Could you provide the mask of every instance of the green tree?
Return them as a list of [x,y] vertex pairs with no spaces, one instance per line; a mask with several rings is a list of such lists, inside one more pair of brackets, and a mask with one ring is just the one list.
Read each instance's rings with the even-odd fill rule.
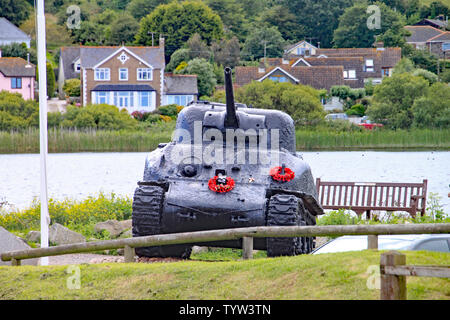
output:
[[186,44],[187,47],[189,51],[189,60],[196,58],[210,59],[212,53],[206,43],[202,40],[201,36],[197,33],[194,33],[189,39]]
[[214,88],[217,83],[214,72],[214,67],[207,60],[200,58],[196,58],[188,62],[187,67],[179,71],[175,71],[175,73],[188,74],[193,74],[197,75],[198,86],[199,96],[209,96],[214,92]]
[[55,75],[54,71],[50,63],[47,63],[47,67],[46,65],[47,71],[47,96],[51,98],[55,96],[55,87],[56,89]]
[[310,87],[288,83],[276,83],[270,80],[266,80],[262,82],[254,81],[240,88],[236,92],[236,100],[242,103],[253,106],[257,108],[272,109],[280,110],[290,115],[293,119],[296,125],[300,125],[311,124],[319,122],[323,119],[325,114],[319,98],[320,92]]
[[219,42],[216,41],[210,46],[214,56],[214,60],[218,65],[227,66],[233,68],[239,63],[240,59],[240,45],[239,41],[237,37],[233,37],[229,40],[223,39]]
[[283,38],[287,41],[293,41],[295,42],[301,39],[304,39],[308,34],[305,27],[297,22],[297,17],[283,6],[277,5],[263,12],[260,19],[262,24],[268,27],[277,27]]
[[105,27],[103,25],[89,21],[82,21],[79,29],[73,28],[75,29],[70,29],[71,35],[75,43],[79,43],[83,45],[102,45],[106,42]]
[[413,126],[421,128],[427,127],[446,128],[450,128],[450,89],[446,84],[440,83],[435,83],[430,88],[428,94],[415,100],[412,109],[414,119],[413,122]]
[[377,35],[381,37],[377,38],[387,42],[385,46],[397,46],[404,43],[403,39],[406,31],[403,27],[405,23],[404,18],[397,12],[380,2],[374,2],[380,10],[380,28],[369,28],[367,24],[373,13],[371,12],[367,13],[368,3],[357,3],[351,7],[347,8],[344,13],[339,19],[339,26],[334,32],[333,42],[338,47],[347,48],[372,47]]
[[110,30],[109,43],[112,45],[121,45],[122,43],[129,44],[133,43],[135,35],[139,28],[139,24],[129,13],[125,13],[120,15],[117,19],[115,19],[111,25]]
[[414,64],[410,59],[406,58],[402,58],[397,64],[394,68],[393,73],[394,74],[409,73],[414,71],[415,69]]
[[166,65],[166,71],[171,72],[175,70],[182,62],[186,62],[190,60],[190,50],[186,48],[182,48],[175,51],[170,58],[170,62]]
[[337,27],[339,22],[338,19],[343,13],[345,9],[353,5],[354,0],[283,0],[279,0],[276,2],[285,7],[293,14],[297,17],[298,26],[304,26],[307,36],[315,37],[313,44],[320,42],[320,46],[326,48],[332,46],[333,32]]
[[450,14],[450,10],[449,6],[440,1],[434,1],[428,6],[422,6],[420,12],[420,17],[423,18],[430,18],[432,19],[439,15],[447,16]]
[[[140,28],[136,36],[136,44],[147,45],[152,44],[151,32],[155,32],[168,36],[166,40],[166,58],[169,59],[173,52],[182,47],[186,42],[194,33],[198,33],[201,37],[209,45],[213,40],[220,39],[223,34],[223,26],[220,17],[216,14],[204,3],[191,1],[187,1],[180,3],[176,2],[172,2],[166,5],[160,5],[151,13],[140,21]],[[156,44],[158,43],[158,39],[156,39]]]
[[158,5],[162,4],[166,4],[170,1],[168,0],[131,0],[127,7],[127,11],[138,21],[139,21],[144,17],[151,13]]
[[375,88],[372,103],[368,108],[367,113],[374,121],[382,123],[393,129],[402,128],[409,128],[413,121],[413,116],[412,107],[416,99],[424,96],[427,94],[429,87],[428,81],[421,77],[414,76],[409,73],[402,73],[400,74],[394,74],[392,77],[384,78],[383,82]]
[[221,19],[226,33],[231,33],[231,35],[236,35],[240,40],[244,40],[247,33],[246,25],[246,21],[245,14],[243,8],[238,0],[206,0],[206,4],[212,9],[219,15]]
[[36,52],[33,48],[28,49],[25,43],[20,44],[18,43],[12,43],[14,44],[0,46],[1,54],[2,52],[2,57],[19,57],[24,59],[27,60],[27,54],[30,54],[30,62],[34,64],[37,64],[37,59]]
[[413,70],[415,71],[412,74],[415,76],[420,76],[427,80],[429,83],[431,85],[437,82],[438,80],[438,76],[435,74],[427,70],[418,68],[420,69]]
[[243,47],[242,54],[245,58],[252,60],[259,59],[264,56],[264,53],[266,53],[266,57],[280,57],[283,53],[285,42],[281,34],[276,27],[271,27],[269,28],[261,28],[253,30],[247,38],[245,42]]
[[12,23],[18,26],[23,22],[27,20],[32,10],[32,8],[29,3],[25,0],[0,0],[0,17],[4,17]]

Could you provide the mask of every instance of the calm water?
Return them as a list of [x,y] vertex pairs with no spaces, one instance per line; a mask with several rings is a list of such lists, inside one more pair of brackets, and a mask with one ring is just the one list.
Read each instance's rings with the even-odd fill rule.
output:
[[[382,182],[421,182],[424,178],[429,180],[429,192],[438,193],[445,208],[445,213],[450,213],[450,200],[447,196],[450,190],[450,152],[358,152],[301,152],[302,156],[311,166],[314,178],[320,177],[324,180],[335,181]],[[50,154],[48,161],[48,179],[49,197],[60,200],[66,197],[80,199],[103,192],[132,196],[138,180],[142,178],[146,153],[73,153],[71,154]],[[0,201],[4,200],[18,208],[23,208],[29,206],[34,197],[39,197],[40,178],[39,165],[39,154],[18,154],[16,155],[0,155]]]

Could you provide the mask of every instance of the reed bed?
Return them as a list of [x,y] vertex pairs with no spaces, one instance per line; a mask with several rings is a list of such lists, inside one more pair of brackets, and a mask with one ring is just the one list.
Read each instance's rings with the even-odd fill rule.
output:
[[300,129],[296,131],[297,150],[349,150],[372,149],[396,149],[400,150],[409,149],[429,149],[450,150],[450,129],[431,129],[399,130],[395,131],[391,130],[338,131],[316,130],[307,130]]
[[[134,131],[114,131],[89,129],[85,130],[69,129],[49,129],[48,134],[48,152],[53,153],[90,152],[143,152],[155,149],[159,143],[170,141],[172,129],[158,128],[157,129]],[[30,129],[25,131],[0,132],[0,153],[39,153],[39,129]]]
[[[296,129],[297,150],[347,150],[378,149],[401,150],[421,149],[450,150],[450,129],[436,129],[394,130],[335,131],[324,128],[314,129]],[[48,130],[48,138],[49,152],[54,153],[87,152],[145,152],[155,149],[159,143],[170,141],[172,132],[174,128],[174,124],[165,124],[148,129],[131,131],[122,130],[116,131],[90,129],[86,130],[53,128]],[[39,129],[29,129],[22,131],[0,132],[0,153],[4,154],[13,153],[39,153]]]

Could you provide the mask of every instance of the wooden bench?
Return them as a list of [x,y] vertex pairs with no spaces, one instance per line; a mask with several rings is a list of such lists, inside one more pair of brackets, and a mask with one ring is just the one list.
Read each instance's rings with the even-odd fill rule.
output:
[[423,180],[423,183],[368,183],[346,182],[322,182],[320,178],[316,178],[316,185],[318,196],[323,209],[331,209],[336,210],[343,209],[352,210],[358,214],[359,216],[365,212],[369,220],[371,210],[389,211],[406,211],[414,218],[419,211],[423,217],[425,213],[427,186],[427,179]]

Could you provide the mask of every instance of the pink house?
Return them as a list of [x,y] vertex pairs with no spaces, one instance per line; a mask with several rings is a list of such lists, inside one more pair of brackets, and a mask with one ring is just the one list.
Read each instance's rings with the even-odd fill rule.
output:
[[34,85],[36,74],[36,69],[34,65],[21,58],[15,57],[0,57],[0,91],[5,90],[14,93],[20,93],[25,100],[34,99]]

